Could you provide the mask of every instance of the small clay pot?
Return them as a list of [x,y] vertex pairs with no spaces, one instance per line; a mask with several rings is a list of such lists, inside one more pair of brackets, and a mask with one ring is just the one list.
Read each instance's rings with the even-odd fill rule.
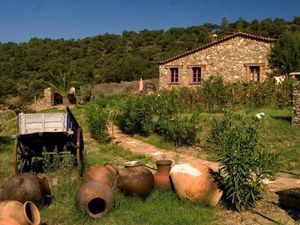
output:
[[100,218],[104,216],[108,211],[114,205],[115,197],[113,190],[109,185],[100,183],[101,182],[93,181],[87,181],[84,183],[82,183],[76,195],[76,207],[81,210],[86,212],[85,213],[92,218]]
[[[10,218],[8,219],[13,220],[18,223],[16,224],[23,225],[39,225],[40,223],[40,214],[38,209],[35,205],[35,204],[29,201],[28,201],[23,204],[17,201],[11,200],[10,201],[6,201],[0,202],[0,218]],[[11,220],[10,223],[14,224]]]
[[83,176],[82,181],[82,183],[84,183],[88,181],[94,181],[102,183],[100,184],[105,184],[111,186],[109,187],[114,187],[116,183],[116,179],[117,179],[119,173],[117,169],[110,164],[108,163],[107,162],[104,166],[102,165],[94,165],[89,168],[85,173]]
[[51,197],[51,192],[49,183],[46,177],[40,178],[35,175],[31,173],[24,173],[14,177],[7,182],[4,186],[2,191],[0,194],[0,201],[7,200],[15,200],[25,204],[26,201],[30,201],[39,207],[45,202],[48,202]]
[[160,160],[156,161],[157,168],[157,172],[154,175],[154,183],[157,188],[168,190],[171,189],[171,183],[169,175],[171,169],[172,161],[170,160]]
[[141,163],[137,161],[132,161],[124,164],[125,168],[123,168],[120,172],[118,180],[118,185],[122,192],[127,195],[137,196],[143,198],[144,198],[149,194],[150,194],[154,186],[154,178],[152,172],[144,167],[143,167]]

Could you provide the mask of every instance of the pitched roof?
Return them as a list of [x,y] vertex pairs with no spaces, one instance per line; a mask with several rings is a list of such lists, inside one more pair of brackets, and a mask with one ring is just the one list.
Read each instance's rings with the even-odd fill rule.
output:
[[277,41],[275,40],[277,39],[260,36],[250,34],[241,32],[236,32],[238,33],[235,33],[226,37],[222,38],[217,41],[206,44],[194,49],[181,54],[175,56],[165,60],[160,61],[159,64],[164,64],[180,58],[194,53],[208,48],[221,43],[229,40],[236,37],[241,37],[258,41],[270,43]]

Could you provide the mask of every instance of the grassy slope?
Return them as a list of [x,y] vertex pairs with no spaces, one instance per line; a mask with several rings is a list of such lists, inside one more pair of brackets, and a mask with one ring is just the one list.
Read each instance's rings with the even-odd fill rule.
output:
[[[156,190],[144,201],[134,198],[126,197],[121,193],[117,191],[115,206],[103,219],[97,220],[93,220],[87,217],[75,208],[74,203],[75,194],[81,181],[75,168],[71,168],[69,163],[62,163],[61,168],[54,172],[49,172],[46,175],[51,184],[53,193],[55,197],[51,205],[41,210],[42,222],[49,225],[56,224],[124,224],[129,225],[142,224],[210,224],[214,219],[214,211],[199,204],[183,202],[177,197],[175,193]],[[84,130],[86,164],[91,165],[97,163],[101,163],[110,162],[121,169],[124,161],[139,159],[145,163],[152,163],[151,160],[143,156],[130,153],[113,144],[100,144],[91,139],[89,135],[87,125],[84,119],[84,107],[72,111]],[[14,128],[15,124],[14,119],[7,124],[8,130],[1,132],[0,163],[0,185],[3,184],[4,180],[13,175],[11,160],[11,153],[10,136],[16,133]]]

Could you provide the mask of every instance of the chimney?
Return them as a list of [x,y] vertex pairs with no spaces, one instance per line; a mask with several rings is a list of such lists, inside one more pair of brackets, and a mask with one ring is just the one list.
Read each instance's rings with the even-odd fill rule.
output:
[[213,43],[218,41],[218,35],[217,34],[213,34],[211,37],[211,42]]

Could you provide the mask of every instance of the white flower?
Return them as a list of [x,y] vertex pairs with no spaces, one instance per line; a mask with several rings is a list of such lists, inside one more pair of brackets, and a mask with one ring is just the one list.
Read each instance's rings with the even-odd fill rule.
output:
[[263,112],[259,113],[258,112],[255,116],[256,118],[261,119],[265,116],[265,113]]

